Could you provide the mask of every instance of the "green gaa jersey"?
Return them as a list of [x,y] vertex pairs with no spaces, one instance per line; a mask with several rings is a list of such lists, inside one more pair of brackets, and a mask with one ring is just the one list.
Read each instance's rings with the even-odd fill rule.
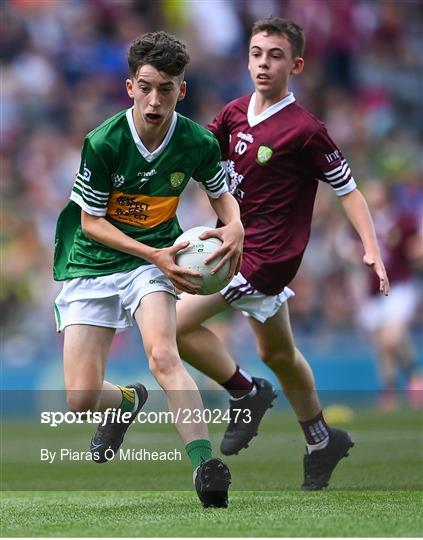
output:
[[81,208],[91,215],[104,217],[127,235],[147,245],[157,248],[169,247],[182,232],[176,216],[176,212],[180,196],[191,178],[195,179],[210,197],[216,198],[227,191],[226,175],[220,164],[221,159],[219,146],[213,135],[203,127],[183,116],[174,112],[170,128],[161,145],[153,153],[147,150],[140,139],[134,124],[131,108],[110,118],[86,136],[82,152],[80,168],[76,176],[69,202],[62,211],[58,219],[55,238],[54,279],[59,281],[80,277],[94,277],[133,269],[149,262],[135,256],[121,252],[92,240],[85,235],[81,226]]

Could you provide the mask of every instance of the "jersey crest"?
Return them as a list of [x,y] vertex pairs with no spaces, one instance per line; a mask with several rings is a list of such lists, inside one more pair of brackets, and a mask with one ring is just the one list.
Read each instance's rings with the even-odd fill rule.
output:
[[257,163],[261,165],[265,165],[271,158],[273,154],[273,150],[269,147],[264,145],[260,145],[258,149],[257,156]]
[[170,183],[173,188],[178,188],[183,182],[185,178],[185,173],[179,172],[172,172],[170,176]]

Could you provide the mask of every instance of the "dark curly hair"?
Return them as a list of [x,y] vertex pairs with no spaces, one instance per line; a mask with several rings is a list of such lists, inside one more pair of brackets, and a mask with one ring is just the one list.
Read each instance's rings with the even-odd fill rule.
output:
[[264,32],[270,35],[284,35],[291,44],[293,58],[299,57],[303,57],[305,45],[305,36],[302,28],[294,22],[290,20],[277,17],[269,17],[256,21],[253,25],[250,38],[250,42],[252,37],[258,33]]
[[162,31],[158,31],[144,34],[135,39],[132,43],[129,49],[127,58],[128,62],[129,74],[131,78],[135,77],[140,67],[147,64],[154,66],[158,71],[162,71],[172,76],[179,76],[183,78],[185,68],[190,59],[185,44],[174,36]]

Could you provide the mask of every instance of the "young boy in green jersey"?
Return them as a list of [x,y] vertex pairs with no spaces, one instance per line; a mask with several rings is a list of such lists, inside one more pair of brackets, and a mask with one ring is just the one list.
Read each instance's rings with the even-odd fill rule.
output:
[[[194,294],[200,289],[187,280],[187,275],[199,275],[176,265],[174,256],[189,243],[172,244],[182,231],[176,216],[179,197],[192,177],[206,192],[213,210],[225,226],[202,236],[218,236],[224,243],[209,259],[224,255],[215,270],[231,259],[229,278],[238,270],[242,250],[243,230],[236,201],[228,191],[224,172],[220,165],[219,146],[212,133],[174,111],[177,103],[185,97],[184,70],[189,61],[185,45],[173,36],[162,31],[143,35],[133,42],[128,53],[129,77],[126,81],[126,88],[134,106],[110,118],[85,137],[80,168],[76,176],[69,202],[59,216],[55,244],[54,278],[65,282],[55,304],[58,331],[65,330],[64,347],[64,374],[69,408],[74,411],[105,411],[112,408],[129,413],[129,422],[116,421],[116,415],[108,414],[105,422],[99,425],[91,443],[92,458],[98,462],[107,462],[121,445],[125,432],[147,399],[147,391],[141,383],[122,387],[104,381],[105,364],[115,332],[131,325],[134,318],[139,327],[151,371],[166,394],[170,409],[176,418],[180,409],[203,409],[202,401],[195,383],[182,364],[176,345],[176,289]],[[207,427],[204,422],[186,424],[177,420],[176,425],[195,471],[194,477],[197,493],[204,506],[227,507],[230,476],[228,468],[221,460],[212,457]]]

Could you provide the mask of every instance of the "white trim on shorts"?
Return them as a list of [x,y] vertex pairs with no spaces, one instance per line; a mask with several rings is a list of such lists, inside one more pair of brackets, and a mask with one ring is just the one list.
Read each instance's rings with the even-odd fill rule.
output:
[[231,281],[220,293],[224,299],[233,309],[241,311],[244,316],[253,318],[262,323],[276,314],[280,308],[282,304],[295,295],[294,291],[287,287],[284,288],[282,292],[276,295],[267,295],[255,289],[240,272],[235,275]]
[[143,265],[133,270],[96,277],[75,278],[64,282],[62,289],[54,303],[57,331],[60,332],[69,325],[83,324],[117,329],[118,333],[133,325],[133,316],[141,300],[145,296],[154,292],[166,292],[178,299],[175,287],[167,277],[155,265]]

